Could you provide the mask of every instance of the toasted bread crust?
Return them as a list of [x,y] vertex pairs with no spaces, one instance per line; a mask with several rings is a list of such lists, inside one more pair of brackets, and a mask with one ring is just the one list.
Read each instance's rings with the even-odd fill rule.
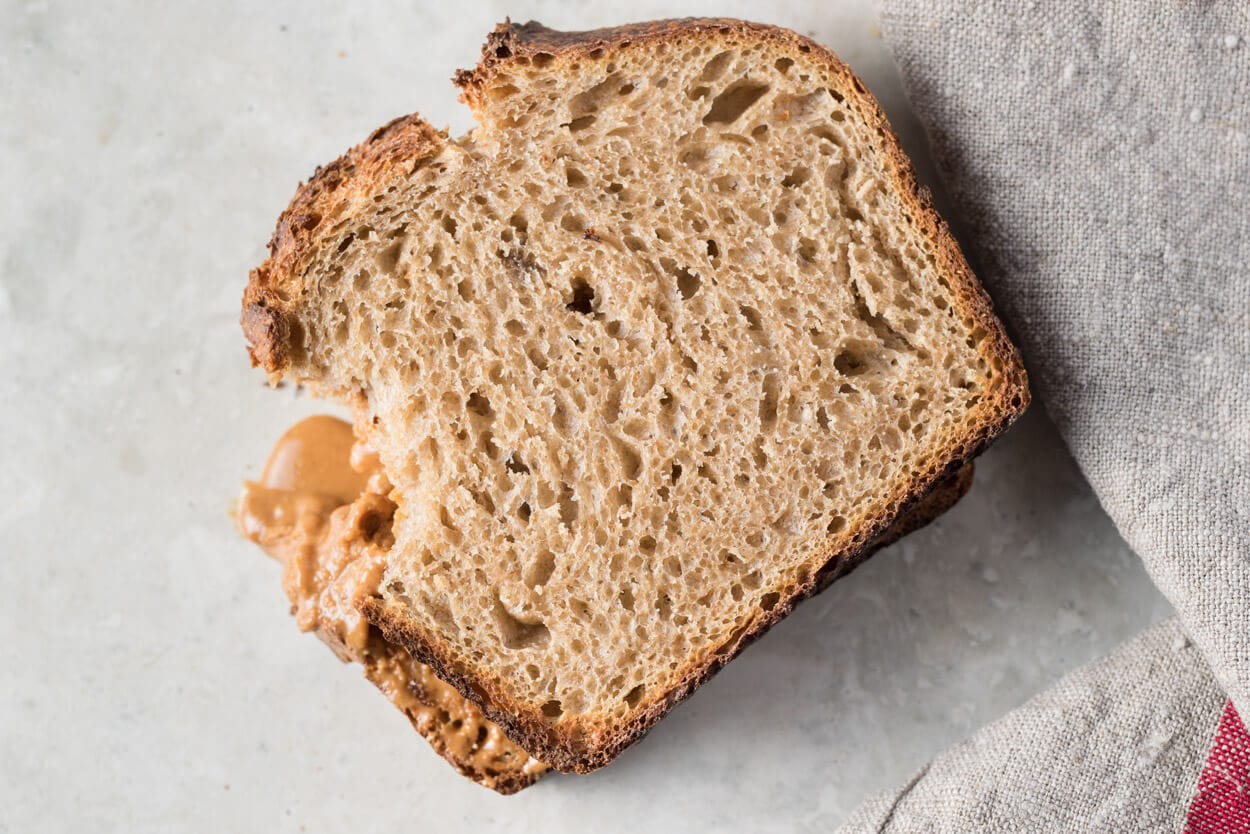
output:
[[269,256],[263,264],[251,271],[242,304],[241,324],[253,365],[263,368],[272,380],[277,378],[288,368],[300,349],[298,325],[287,312],[300,291],[301,265],[314,249],[322,230],[396,166],[406,166],[411,172],[439,154],[448,138],[416,114],[399,117],[374,131],[367,139],[330,164],[317,168],[310,180],[301,184],[287,209],[281,214],[268,246]]
[[[880,108],[859,79],[830,50],[789,30],[729,19],[690,19],[657,22],[583,32],[556,32],[533,22],[522,25],[501,24],[488,38],[478,67],[455,74],[466,102],[477,111],[482,107],[481,93],[494,77],[512,66],[539,62],[553,66],[585,60],[607,60],[621,51],[659,40],[769,43],[823,64],[828,73],[841,79],[847,102],[879,136],[878,157],[897,194],[901,195],[918,229],[934,243],[937,265],[956,298],[955,309],[971,328],[983,334],[975,348],[999,377],[973,413],[965,432],[923,465],[922,474],[885,503],[878,514],[848,539],[832,541],[808,561],[820,569],[797,574],[789,586],[775,589],[780,597],[771,611],[759,611],[721,644],[690,663],[673,687],[642,702],[626,723],[586,714],[553,726],[537,706],[510,699],[502,682],[476,675],[454,649],[428,634],[399,610],[374,597],[363,600],[362,611],[390,640],[400,643],[473,701],[532,754],[563,771],[588,772],[609,762],[672,708],[802,601],[854,567],[879,546],[878,537],[906,510],[981,451],[1024,412],[1030,398],[1024,365],[947,227],[933,209],[929,193],[917,184],[914,172]],[[254,361],[274,376],[280,375],[299,345],[282,311],[298,290],[299,265],[325,216],[353,194],[367,194],[382,170],[403,160],[418,165],[448,140],[415,116],[393,122],[305,184],[279,223],[267,262],[254,272],[244,299],[244,324]]]
[[931,523],[956,505],[971,488],[975,473],[975,462],[967,461],[952,475],[936,483],[931,491],[902,512],[886,530],[867,546],[865,555],[890,545]]

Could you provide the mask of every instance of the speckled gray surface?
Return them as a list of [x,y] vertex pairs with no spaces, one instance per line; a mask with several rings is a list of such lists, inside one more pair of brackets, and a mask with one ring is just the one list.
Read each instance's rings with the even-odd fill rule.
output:
[[[499,798],[456,777],[360,677],[290,623],[275,567],[234,534],[225,508],[285,424],[320,408],[289,390],[268,391],[248,365],[235,319],[242,285],[297,181],[393,115],[415,109],[458,130],[469,124],[446,77],[474,60],[484,32],[505,15],[572,29],[623,21],[621,14],[572,2],[472,4],[453,11],[365,4],[343,8],[288,2],[199,9],[183,4],[10,3],[0,39],[0,435],[0,815],[0,831],[332,831],[433,827],[445,830],[827,830],[868,794],[898,784],[934,754],[1169,611],[1098,505],[1038,407],[981,460],[973,493],[945,519],[881,554],[775,629],[611,767],[585,778],[552,778],[514,798]],[[924,147],[866,0],[839,4],[633,3],[627,17],[721,13],[787,24],[835,48],[875,90],[913,154]]]

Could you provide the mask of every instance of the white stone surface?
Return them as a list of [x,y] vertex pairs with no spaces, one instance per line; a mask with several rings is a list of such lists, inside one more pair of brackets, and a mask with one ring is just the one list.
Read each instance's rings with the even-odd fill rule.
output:
[[470,122],[447,79],[454,67],[472,65],[483,35],[505,14],[572,29],[677,14],[727,14],[786,24],[832,46],[867,80],[916,156],[924,150],[868,2],[582,4],[573,2],[344,4],[10,3],[0,30],[0,669],[0,831],[483,831],[828,830],[870,792],[897,784],[936,752],[1167,613],[1167,608],[1084,484],[1039,407],[982,459],[972,494],[945,519],[885,552],[779,626],[609,768],[588,777],[554,777],[514,798],[501,798],[456,777],[357,674],[292,626],[273,565],[234,533],[226,510],[242,478],[255,475],[271,441],[296,417],[323,409],[290,390],[268,391],[247,362],[236,321],[241,287],[297,181],[392,116],[415,109],[460,131]]

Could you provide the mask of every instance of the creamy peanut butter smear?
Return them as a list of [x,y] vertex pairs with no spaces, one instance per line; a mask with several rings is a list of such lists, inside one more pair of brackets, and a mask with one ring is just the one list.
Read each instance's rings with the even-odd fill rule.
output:
[[299,629],[314,632],[343,660],[362,663],[366,675],[405,715],[438,752],[468,778],[505,793],[521,789],[548,769],[513,742],[475,706],[404,649],[389,642],[357,612],[356,599],[377,589],[393,539],[390,528],[396,505],[387,497],[392,489],[371,449],[357,438],[350,423],[330,416],[314,416],[297,423],[276,442],[258,482],[245,482],[237,513],[239,530],[284,565],[283,584]]

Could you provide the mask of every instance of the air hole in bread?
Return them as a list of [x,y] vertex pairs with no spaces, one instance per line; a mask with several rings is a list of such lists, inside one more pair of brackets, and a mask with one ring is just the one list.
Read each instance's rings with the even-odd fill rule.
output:
[[588,315],[592,313],[594,308],[595,294],[593,289],[584,278],[578,277],[573,280],[571,287],[571,294],[565,304],[566,308],[577,313]]
[[770,87],[767,83],[754,82],[745,78],[728,88],[713,99],[711,107],[702,120],[705,125],[734,123],[753,105],[769,91]]
[[641,684],[634,687],[624,696],[624,700],[628,707],[635,708],[640,702],[646,687]]
[[525,573],[523,580],[529,588],[546,585],[556,568],[556,558],[554,553],[548,549],[541,551]]
[[474,392],[469,395],[465,405],[466,409],[475,416],[488,420],[493,420],[495,413],[488,398],[477,392]]
[[778,403],[780,391],[780,376],[775,372],[770,372],[764,376],[761,388],[762,392],[759,408],[759,423],[762,431],[771,431],[776,425],[778,414]]
[[541,347],[537,345],[531,344],[526,347],[526,356],[538,371],[544,371],[548,369],[549,363],[547,358]]
[[439,521],[443,529],[445,538],[453,545],[459,545],[463,540],[463,533],[453,522],[449,511],[446,506],[439,507]]
[[491,495],[487,492],[478,490],[471,491],[474,501],[487,512],[493,515],[496,511],[496,505]]
[[670,619],[672,612],[672,599],[666,592],[658,597],[654,606],[660,618],[664,620]]
[[699,80],[710,82],[714,81],[722,77],[732,61],[737,56],[731,51],[723,51],[712,57],[705,65],[699,76]]
[[616,451],[620,461],[621,471],[625,478],[632,480],[638,476],[642,466],[642,459],[639,450],[630,443],[618,437],[612,436],[611,442]]
[[679,293],[684,300],[690,300],[698,291],[701,284],[701,278],[684,267],[677,270],[675,274]]
[[738,309],[740,313],[746,320],[748,324],[748,328],[752,331],[758,332],[762,331],[762,320],[759,311],[752,307],[747,305],[739,305]]
[[797,252],[800,261],[805,264],[809,264],[815,260],[818,249],[815,241],[807,238],[800,237]]
[[880,359],[871,351],[871,347],[862,343],[854,342],[845,345],[834,358],[834,367],[841,375],[852,377],[868,373]]
[[802,185],[812,178],[812,171],[810,167],[804,166],[796,166],[782,181],[782,186],[786,188],[795,188]]
[[503,646],[508,649],[542,648],[550,639],[550,630],[541,620],[524,621],[507,609],[497,594],[492,611]]

